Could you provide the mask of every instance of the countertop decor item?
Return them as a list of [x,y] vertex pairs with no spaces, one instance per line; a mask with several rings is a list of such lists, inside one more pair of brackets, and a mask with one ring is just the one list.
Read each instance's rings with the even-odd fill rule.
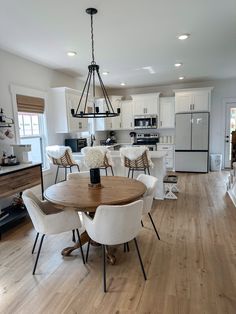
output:
[[104,154],[100,151],[102,150],[94,148],[89,150],[88,150],[85,155],[84,162],[86,166],[90,169],[90,182],[89,187],[92,188],[102,188],[100,174],[100,170],[99,168],[103,166],[104,158]]
[[[97,9],[93,8],[86,9],[86,13],[91,16],[91,31],[92,53],[92,59],[91,63],[88,67],[88,73],[86,81],[80,98],[78,106],[76,110],[71,109],[71,113],[74,118],[91,118],[112,117],[117,117],[120,113],[120,108],[118,108],[116,113],[113,108],[105,87],[99,72],[99,65],[96,64],[94,54],[94,45],[93,22],[93,15],[97,13]],[[97,76],[106,105],[104,112],[99,112],[99,108],[95,104],[96,98],[95,100],[96,95],[95,90],[96,90],[95,81],[96,76]],[[92,106],[88,105],[89,99],[89,93],[91,82],[92,79],[92,93],[93,101]]]

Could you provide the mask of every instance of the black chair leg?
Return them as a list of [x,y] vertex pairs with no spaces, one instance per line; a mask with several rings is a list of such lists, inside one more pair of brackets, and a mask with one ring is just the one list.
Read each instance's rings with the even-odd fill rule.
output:
[[34,242],[34,244],[32,250],[32,254],[34,254],[34,252],[37,242],[39,235],[38,231]]
[[148,213],[150,219],[152,223],[154,229],[156,233],[158,239],[160,240],[160,237],[157,230],[151,215],[152,214]]
[[128,176],[127,176],[129,179],[130,171],[130,167],[128,171]]
[[59,166],[58,165],[57,170],[55,180],[55,185],[57,182],[58,174],[59,170]]
[[147,168],[148,173],[150,176],[150,170],[151,169]]
[[114,173],[112,165],[111,168],[112,176],[114,176]]
[[132,178],[133,180],[134,173],[134,169],[132,169]]
[[126,245],[128,253],[130,250],[129,249],[129,245],[127,241]]
[[75,242],[76,242],[75,234],[75,230],[72,230],[72,241]]
[[105,168],[106,176],[108,175],[107,168]]
[[106,256],[105,249],[105,245],[102,245],[102,255],[103,259],[102,257],[103,261],[103,280],[104,292],[106,292]]
[[44,233],[41,238],[41,239],[38,252],[37,255],[33,271],[32,275],[33,274],[34,276],[35,273],[38,261],[41,250],[42,245],[45,235]]
[[141,267],[143,274],[145,280],[147,280],[146,275],[143,264],[139,250],[136,238],[134,238],[135,245],[138,255]]
[[88,262],[88,258],[90,245],[91,239],[89,239],[87,247],[86,256],[86,264]]
[[78,170],[79,173],[80,171],[79,165],[76,165]]
[[144,227],[143,221],[141,219],[141,226]]
[[72,173],[72,166],[70,166],[70,173]]
[[80,237],[80,234],[78,229],[76,229],[79,243],[80,245],[80,249],[83,262],[85,265],[85,261],[83,251],[82,245]]
[[64,181],[68,180],[67,179],[67,167],[65,167],[65,176]]

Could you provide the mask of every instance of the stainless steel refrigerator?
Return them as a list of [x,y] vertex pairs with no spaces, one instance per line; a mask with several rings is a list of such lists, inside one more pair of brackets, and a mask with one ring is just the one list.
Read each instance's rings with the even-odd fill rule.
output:
[[209,112],[197,112],[195,113],[182,113],[176,114],[175,153],[175,171],[192,172],[208,172],[209,162]]

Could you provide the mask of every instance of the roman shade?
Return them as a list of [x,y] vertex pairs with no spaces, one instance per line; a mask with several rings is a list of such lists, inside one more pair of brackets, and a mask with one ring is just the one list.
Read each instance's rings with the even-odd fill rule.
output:
[[18,112],[38,113],[44,113],[45,106],[45,102],[43,98],[33,97],[21,95],[16,95],[17,104],[17,108]]

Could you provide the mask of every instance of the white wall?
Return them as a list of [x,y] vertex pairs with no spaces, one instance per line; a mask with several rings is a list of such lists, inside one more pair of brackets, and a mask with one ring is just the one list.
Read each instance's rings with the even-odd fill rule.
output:
[[[0,108],[4,108],[4,112],[8,117],[13,117],[12,102],[10,90],[10,84],[13,84],[40,90],[46,92],[52,87],[56,87],[65,86],[81,90],[83,82],[57,71],[50,69],[46,67],[27,60],[4,51],[0,50]],[[51,127],[53,123],[53,116],[47,117],[48,143],[49,145],[56,144],[63,144],[64,140],[64,135],[51,132]],[[5,150],[9,153],[11,152],[10,144],[13,144],[15,140],[5,139],[7,140],[0,140],[0,156],[2,156],[2,151]],[[54,180],[54,174],[45,177],[45,186],[47,186]],[[46,105],[50,106],[50,100]]]
[[110,89],[109,92],[110,95],[123,95],[127,97],[133,94],[155,92],[160,92],[162,96],[174,96],[173,89],[183,88],[206,87],[214,87],[212,94],[212,99],[210,119],[210,153],[220,153],[224,155],[225,126],[225,101],[227,101],[227,98],[236,98],[236,79],[227,79],[225,80],[214,80],[205,82],[189,83],[184,83],[172,85],[145,87],[136,88],[116,89]]

